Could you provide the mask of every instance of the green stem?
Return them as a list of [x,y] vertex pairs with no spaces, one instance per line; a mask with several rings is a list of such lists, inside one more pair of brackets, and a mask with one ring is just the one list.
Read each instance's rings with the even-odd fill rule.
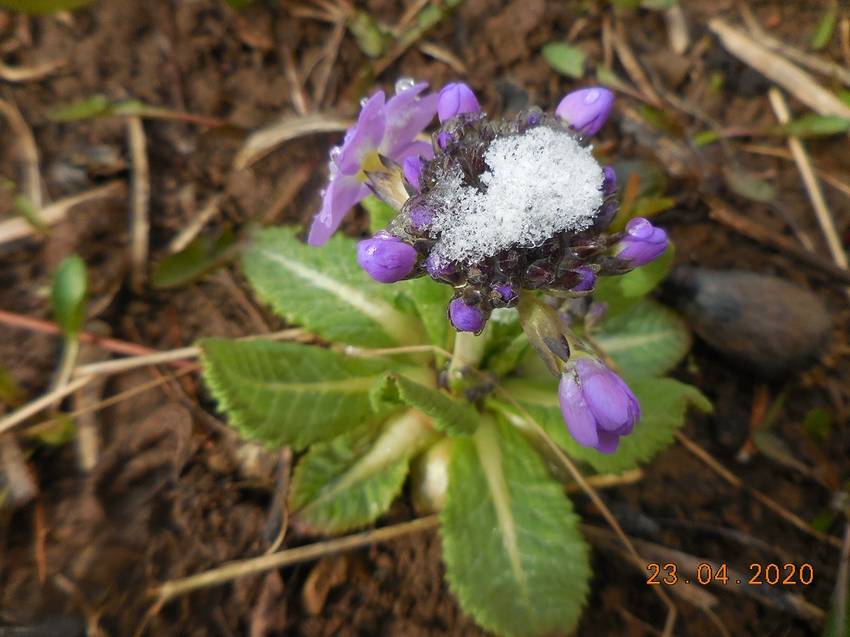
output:
[[77,333],[72,336],[70,335],[65,338],[62,357],[54,383],[54,389],[58,389],[66,385],[70,379],[77,361],[80,347],[80,343]]
[[452,359],[448,369],[447,377],[449,386],[456,391],[462,389],[467,370],[477,368],[484,356],[487,338],[486,334],[476,335],[470,332],[460,332],[456,334]]

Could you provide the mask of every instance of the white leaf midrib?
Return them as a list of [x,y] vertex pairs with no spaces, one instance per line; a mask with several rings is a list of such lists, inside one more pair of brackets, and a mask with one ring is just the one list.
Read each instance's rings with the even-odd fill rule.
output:
[[314,286],[331,294],[344,303],[350,306],[382,327],[396,342],[405,344],[411,342],[411,322],[409,318],[384,301],[367,295],[360,290],[339,281],[298,261],[286,257],[278,252],[260,248],[256,253],[277,264],[297,276],[302,277]]

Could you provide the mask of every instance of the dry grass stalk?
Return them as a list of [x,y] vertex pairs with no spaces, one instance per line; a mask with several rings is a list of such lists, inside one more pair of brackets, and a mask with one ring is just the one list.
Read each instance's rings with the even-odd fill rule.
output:
[[713,18],[708,23],[709,29],[717,35],[727,50],[749,66],[782,87],[802,102],[821,115],[831,115],[850,118],[850,108],[829,91],[822,87],[805,72],[782,56],[756,41],[748,34],[732,26],[720,18]]
[[[40,221],[46,226],[52,226],[64,220],[71,209],[79,205],[95,200],[114,197],[119,198],[125,194],[125,185],[123,181],[114,181],[88,191],[61,199],[47,206],[40,211]],[[25,219],[17,217],[0,222],[0,245],[37,234],[37,229]]]
[[248,137],[234,159],[234,170],[240,170],[245,169],[272,151],[278,146],[284,142],[308,135],[320,133],[343,132],[352,124],[351,120],[337,117],[318,114],[296,117],[286,116],[274,123],[256,131]]
[[[790,134],[787,139],[789,147],[802,177],[808,195],[812,203],[816,217],[826,241],[833,259],[838,266],[846,270],[848,269],[848,260],[843,248],[830,211],[825,200],[811,161],[800,139]],[[777,118],[781,124],[788,124],[791,120],[791,116],[784,98],[776,88],[771,88],[768,95]]]
[[145,283],[148,259],[150,223],[149,218],[150,174],[146,148],[146,140],[141,117],[129,117],[127,121],[127,133],[131,159],[132,173],[130,199],[131,207],[131,286],[136,293],[141,292]]
[[42,187],[39,166],[39,152],[32,132],[15,104],[11,101],[0,99],[0,112],[4,115],[17,139],[18,147],[23,157],[24,193],[37,211],[42,208]]
[[397,538],[402,536],[435,528],[439,523],[439,516],[434,515],[407,522],[321,542],[315,543],[249,559],[232,562],[221,567],[181,579],[167,581],[154,591],[159,606],[174,598],[199,589],[215,586],[243,577],[299,563]]
[[850,87],[850,70],[822,57],[805,52],[775,38],[766,33],[757,20],[748,5],[741,4],[741,14],[754,39],[766,47],[779,53],[785,57],[812,71],[841,82]]
[[0,79],[14,83],[40,80],[48,76],[69,62],[64,59],[59,59],[40,63],[29,66],[10,66],[0,62]]
[[787,509],[765,494],[744,484],[741,480],[727,469],[699,445],[680,432],[676,432],[675,437],[684,447],[733,487],[744,490],[766,507],[800,530],[822,542],[840,549],[842,544],[839,539],[816,530],[798,516]]
[[219,212],[223,197],[220,193],[210,197],[204,206],[176,236],[172,240],[167,248],[167,253],[172,254],[179,252],[189,245],[197,236],[208,222]]

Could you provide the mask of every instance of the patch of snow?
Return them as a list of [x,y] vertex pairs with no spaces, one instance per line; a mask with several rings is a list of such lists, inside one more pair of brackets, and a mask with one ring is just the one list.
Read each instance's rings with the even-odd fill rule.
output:
[[603,201],[603,170],[591,154],[591,148],[582,146],[571,134],[540,125],[520,135],[496,138],[485,153],[485,161],[489,169],[479,176],[486,190],[463,185],[460,172],[443,175],[429,197],[435,208],[435,216],[431,231],[433,236],[440,235],[431,253],[440,262],[474,263],[510,247],[532,247],[563,231],[581,231],[591,226]]

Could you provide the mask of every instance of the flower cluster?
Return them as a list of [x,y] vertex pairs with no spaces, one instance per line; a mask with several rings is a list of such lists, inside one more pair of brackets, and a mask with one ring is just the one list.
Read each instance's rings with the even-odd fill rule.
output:
[[[395,96],[386,102],[381,91],[364,102],[357,124],[347,132],[344,144],[332,152],[331,181],[310,232],[310,244],[324,243],[352,205],[372,191],[399,211],[386,228],[358,245],[357,261],[372,278],[385,284],[425,275],[454,289],[446,314],[457,331],[480,333],[494,309],[516,306],[531,289],[562,296],[583,296],[593,291],[598,276],[623,274],[658,257],[667,248],[667,234],[642,217],[629,220],[623,232],[607,232],[617,211],[615,170],[598,165],[587,142],[605,123],[613,107],[613,93],[603,88],[585,88],[566,95],[551,114],[534,107],[506,119],[491,119],[484,114],[474,93],[463,83],[450,83],[437,94],[422,95],[426,85],[402,80]],[[637,401],[622,379],[586,351],[578,351],[576,360],[561,356],[553,370],[561,374],[559,396],[565,421],[576,441],[606,453],[614,452],[620,437],[629,433],[641,415]],[[415,139],[437,114],[440,124],[429,144]]]
[[606,89],[589,87],[566,95],[552,115],[534,108],[505,120],[491,120],[481,112],[478,100],[466,85],[449,83],[437,96],[436,109],[441,125],[427,151],[407,154],[394,176],[399,183],[389,187],[386,169],[363,172],[375,192],[402,208],[387,229],[362,243],[357,257],[362,267],[376,280],[387,283],[426,274],[456,290],[448,309],[449,320],[458,331],[481,332],[493,309],[514,306],[522,290],[536,289],[579,294],[591,292],[599,275],[620,274],[650,261],[666,250],[667,234],[643,218],[631,219],[622,233],[605,233],[616,211],[616,177],[612,168],[598,166],[585,140],[600,129],[611,111],[614,96]]

